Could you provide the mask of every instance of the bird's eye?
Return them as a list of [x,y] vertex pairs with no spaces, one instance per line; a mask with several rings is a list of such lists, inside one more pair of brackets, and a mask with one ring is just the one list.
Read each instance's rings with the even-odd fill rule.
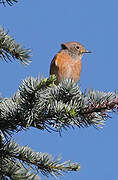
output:
[[78,49],[81,47],[77,46],[75,47]]

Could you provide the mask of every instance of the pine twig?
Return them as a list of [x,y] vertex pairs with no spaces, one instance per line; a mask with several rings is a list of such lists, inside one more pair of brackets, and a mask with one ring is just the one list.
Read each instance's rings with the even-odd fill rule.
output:
[[6,6],[6,3],[11,6],[15,3],[13,2],[17,3],[19,1],[17,0],[5,0],[7,1],[3,0],[0,0],[0,4],[4,4],[2,5]]
[[6,61],[7,62],[8,60],[12,61],[12,57],[14,59],[18,59],[21,63],[26,65],[30,63],[31,62],[30,57],[31,57],[30,55],[31,51],[29,49],[25,49],[20,45],[22,44],[16,44],[15,40],[8,35],[1,26],[0,28],[0,58]]
[[[12,162],[16,162],[14,166],[13,164],[12,170],[13,169],[18,165],[20,171],[16,173],[17,176],[21,175],[20,172],[22,172],[21,168],[22,170],[26,166],[30,168],[30,171],[32,168],[33,174],[36,174],[40,172],[44,175],[48,177],[50,175],[54,175],[52,176],[57,177],[59,176],[64,174],[62,173],[66,173],[70,171],[79,171],[80,169],[80,165],[77,163],[71,163],[70,161],[60,162],[61,158],[59,157],[55,159],[50,155],[46,153],[41,153],[35,152],[30,148],[26,146],[20,147],[16,142],[9,141],[7,144],[0,148],[0,161],[2,161],[2,159],[7,160]],[[6,172],[8,168],[5,167],[3,168],[4,164],[0,164],[0,169],[2,169],[6,170]],[[14,171],[9,171],[9,176],[13,176]],[[27,172],[29,172],[27,167]],[[4,173],[5,175],[5,172]]]

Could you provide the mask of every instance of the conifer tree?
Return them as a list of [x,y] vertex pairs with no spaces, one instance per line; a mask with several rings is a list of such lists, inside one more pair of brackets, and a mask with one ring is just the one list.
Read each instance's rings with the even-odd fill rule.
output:
[[[53,75],[48,78],[44,78],[40,79],[32,77],[30,77],[22,81],[22,83],[16,93],[12,97],[8,98],[0,98],[0,179],[3,180],[11,179],[12,180],[37,180],[41,179],[39,173],[41,172],[44,176],[49,177],[49,175],[53,175],[55,177],[60,177],[63,173],[71,171],[80,171],[80,164],[69,161],[62,162],[61,157],[55,158],[51,154],[45,153],[36,152],[27,146],[19,146],[16,142],[12,140],[13,133],[17,133],[21,131],[30,127],[34,127],[40,130],[56,131],[61,134],[62,130],[69,127],[73,127],[77,126],[79,128],[93,126],[99,128],[103,126],[105,120],[109,118],[109,113],[114,113],[118,111],[118,94],[115,92],[101,92],[90,89],[89,91],[81,92],[80,88],[73,80],[69,79],[64,80],[63,82],[56,86],[55,83],[56,79],[54,75]],[[17,44],[13,38],[0,26],[0,60],[10,61],[17,60],[26,65],[30,64],[30,57],[31,57],[29,49],[24,49],[21,44]],[[7,0],[5,1],[1,0],[0,3],[4,5],[8,4],[12,5],[18,0]]]

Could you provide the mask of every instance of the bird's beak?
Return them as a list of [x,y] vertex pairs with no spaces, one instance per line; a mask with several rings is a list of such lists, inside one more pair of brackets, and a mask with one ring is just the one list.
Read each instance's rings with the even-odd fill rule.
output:
[[83,53],[93,53],[91,51],[87,50]]

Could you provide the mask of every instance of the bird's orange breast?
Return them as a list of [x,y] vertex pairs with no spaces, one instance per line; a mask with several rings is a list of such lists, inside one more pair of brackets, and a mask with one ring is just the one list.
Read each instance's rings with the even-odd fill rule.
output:
[[50,68],[50,74],[55,74],[57,79],[57,81],[58,83],[62,81],[66,78],[70,78],[74,80],[76,82],[78,82],[80,78],[81,66],[81,59],[75,60],[77,61],[72,60],[72,58],[66,53],[62,51],[58,53],[54,58],[51,63]]

